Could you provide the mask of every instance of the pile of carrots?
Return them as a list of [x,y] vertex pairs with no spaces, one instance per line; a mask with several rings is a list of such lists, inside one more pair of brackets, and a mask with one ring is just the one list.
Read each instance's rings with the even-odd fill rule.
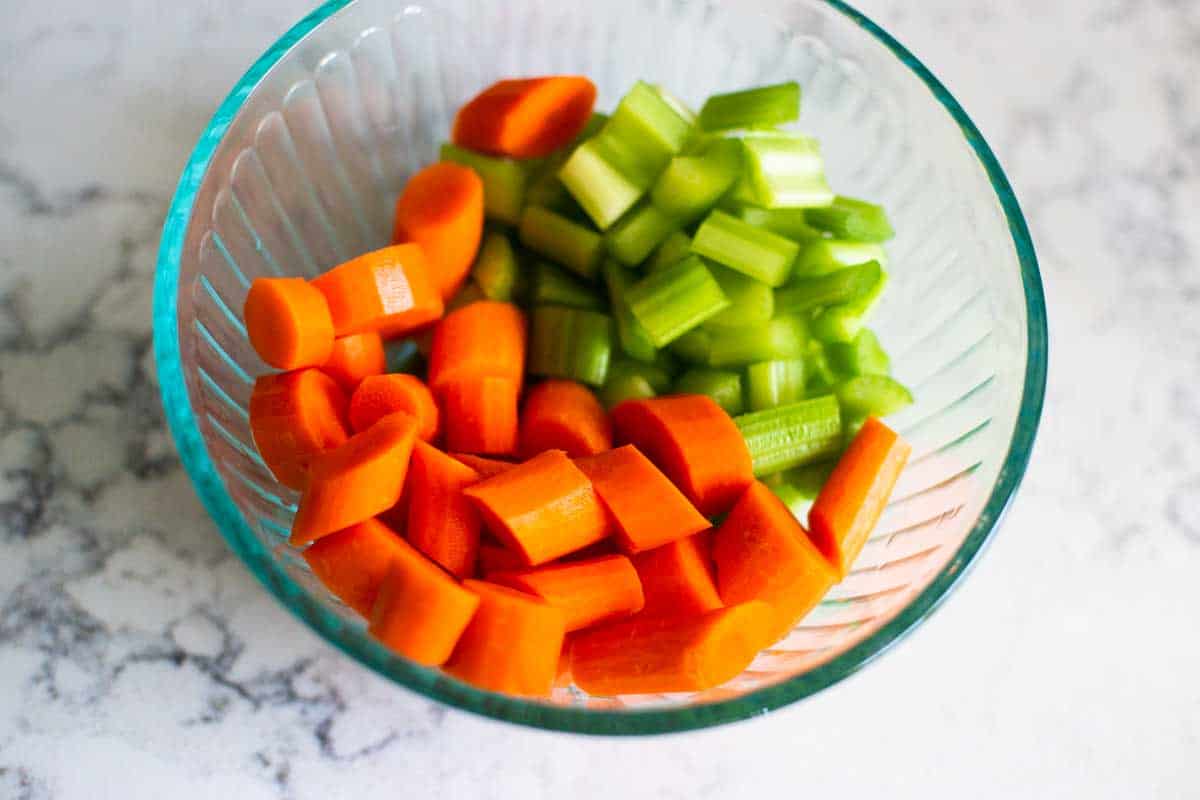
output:
[[[731,416],[706,394],[630,399],[607,411],[589,387],[568,379],[526,380],[527,319],[514,304],[483,299],[446,311],[471,269],[483,234],[485,200],[482,179],[469,167],[441,161],[414,175],[396,204],[393,244],[335,267],[317,278],[259,278],[251,287],[243,312],[250,340],[263,361],[282,372],[258,377],[249,408],[255,444],[276,479],[301,493],[290,540],[331,593],[368,620],[370,633],[398,654],[490,691],[541,697],[566,681],[596,695],[693,691],[719,685],[740,673],[758,653],[784,636],[848,570],[868,537],[908,456],[909,446],[875,417],[863,424],[814,501],[806,529],[766,485],[755,479],[747,446]],[[455,145],[519,159],[545,156],[575,139],[591,114],[596,89],[583,77],[500,81],[459,111]],[[425,336],[428,367],[423,376],[387,371],[389,340]]]

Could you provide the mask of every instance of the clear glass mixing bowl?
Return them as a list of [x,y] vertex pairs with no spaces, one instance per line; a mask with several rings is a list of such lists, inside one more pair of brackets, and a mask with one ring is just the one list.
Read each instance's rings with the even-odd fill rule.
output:
[[[412,0],[333,0],[298,23],[253,65],[222,104],[191,154],[166,221],[155,286],[155,346],[164,407],[184,464],[221,533],[254,574],[295,614],[350,656],[402,685],[454,706],[530,726],[595,733],[654,733],[712,725],[765,712],[828,687],[877,656],[936,608],[992,535],[1025,470],[1043,403],[1047,340],[1044,302],[1033,246],[1013,192],[993,154],[959,104],[921,63],[878,26],[837,0],[720,3],[703,0]],[[595,698],[564,687],[543,703],[483,692],[391,654],[368,637],[360,619],[325,592],[285,540],[296,496],[273,481],[253,448],[246,411],[253,376],[266,370],[247,343],[240,312],[249,281],[260,275],[311,275],[386,242],[391,205],[409,173],[435,159],[456,107],[497,77],[563,72],[587,74],[600,86],[599,108],[609,108],[637,78],[660,83],[693,104],[717,91],[796,78],[804,88],[801,128],[820,137],[835,188],[885,203],[899,233],[890,248],[892,282],[874,324],[918,402],[892,421],[916,446],[882,522],[853,571],[794,632],[723,688],[692,695]]]

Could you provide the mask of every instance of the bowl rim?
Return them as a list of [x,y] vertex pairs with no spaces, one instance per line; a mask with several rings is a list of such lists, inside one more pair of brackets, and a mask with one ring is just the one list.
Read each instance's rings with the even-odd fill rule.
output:
[[995,484],[972,529],[936,577],[891,620],[857,645],[812,671],[735,698],[694,706],[620,711],[557,706],[479,690],[393,655],[363,636],[348,638],[344,624],[336,614],[306,603],[290,577],[271,561],[255,557],[253,533],[233,502],[210,457],[191,405],[182,366],[176,302],[184,241],[198,191],[217,148],[247,98],[276,63],[315,28],[355,0],[328,0],[294,25],[265,51],[237,82],[205,128],[184,169],[165,220],[155,273],[153,320],[154,352],[166,419],[183,464],[201,500],[230,547],[278,601],[330,643],[383,676],[429,698],[482,715],[539,728],[591,734],[638,735],[687,731],[744,719],[788,705],[841,681],[878,657],[934,612],[966,573],[995,532],[1018,487],[1029,462],[1042,411],[1047,375],[1047,322],[1043,288],[1031,235],[1013,190],[994,153],[963,108],[931,71],[891,35],[843,0],[820,0],[871,35],[912,71],[959,126],[986,173],[1005,216],[1019,261],[1027,318],[1027,344],[1024,380],[1013,436]]

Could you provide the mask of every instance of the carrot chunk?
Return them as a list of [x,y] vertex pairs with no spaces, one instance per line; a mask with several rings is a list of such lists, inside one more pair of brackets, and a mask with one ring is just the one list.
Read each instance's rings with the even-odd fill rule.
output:
[[445,441],[448,450],[494,455],[507,455],[515,452],[518,438],[518,404],[519,384],[507,378],[492,377],[463,378],[443,386],[439,391],[442,417],[445,421]]
[[620,555],[609,555],[582,561],[544,566],[533,570],[518,572],[492,573],[487,580],[538,596],[563,612],[567,632],[574,631],[641,610],[645,602],[638,574],[627,557]]
[[386,357],[381,336],[376,331],[335,338],[331,353],[321,369],[340,384],[348,392],[353,392],[365,377],[382,374],[386,369]]
[[418,423],[418,438],[427,442],[436,438],[439,426],[439,410],[429,389],[415,376],[400,373],[369,376],[363,380],[350,398],[348,413],[351,426],[357,433],[365,430],[384,416],[400,411],[410,414]]
[[547,451],[532,459],[468,488],[463,491],[479,507],[488,528],[508,546],[520,552],[529,565],[536,566],[586,546],[605,537],[609,530],[609,523],[588,479],[562,451]]
[[321,292],[328,304],[335,333],[338,337],[373,331],[386,338],[415,329],[440,317],[443,310],[442,299],[429,274],[428,263],[420,247],[414,244],[402,244],[383,248],[363,255],[344,263],[313,279],[310,283]]
[[361,615],[369,619],[380,587],[384,581],[392,560],[409,548],[398,534],[378,519],[371,518],[324,537],[304,550],[302,555],[314,574],[328,590]]
[[641,580],[645,598],[644,615],[662,615],[684,617],[698,615],[722,607],[722,602],[717,590],[711,562],[708,534],[701,533],[634,555],[631,560]]
[[611,425],[605,409],[590,389],[575,381],[553,379],[542,382],[528,392],[520,418],[520,453],[527,459],[545,450],[560,449],[573,458],[599,453],[612,448],[612,434]]
[[310,465],[317,456],[344,443],[350,435],[347,417],[347,398],[335,381],[314,367],[286,373],[261,376],[256,380],[249,404],[250,425],[255,445],[268,468],[280,483],[294,489],[302,489],[306,482]]
[[494,573],[514,571],[524,569],[527,565],[519,552],[497,544],[481,541],[478,553],[478,572],[485,577]]
[[455,117],[452,138],[455,145],[482,152],[519,158],[536,158],[545,156],[571,142],[580,132],[590,116],[596,97],[596,88],[588,78],[577,76],[550,76],[533,78],[501,80],[486,89],[461,108]]
[[464,488],[479,481],[479,475],[474,470],[424,442],[418,442],[414,448],[409,467],[406,490],[408,501],[406,536],[411,544],[450,573],[460,578],[470,577],[475,573],[480,537],[481,524],[477,510],[461,493]]
[[253,281],[246,298],[243,313],[249,341],[263,361],[276,369],[288,370],[320,365],[328,359],[334,343],[334,330],[329,307],[322,295],[301,278],[258,278]]
[[482,480],[513,468],[516,464],[512,462],[465,453],[453,452],[449,454],[457,460],[476,471]]
[[394,218],[393,241],[397,243],[410,242],[418,244],[426,255],[432,282],[439,290],[444,301],[450,299],[460,288],[469,271],[477,253],[482,235],[484,211],[484,190],[481,178],[471,169],[451,162],[440,162],[420,170],[411,178],[398,199]]
[[437,324],[429,357],[428,384],[436,393],[447,383],[465,378],[500,377],[520,383],[524,377],[527,332],[525,316],[515,305],[500,302],[480,301],[453,311]]

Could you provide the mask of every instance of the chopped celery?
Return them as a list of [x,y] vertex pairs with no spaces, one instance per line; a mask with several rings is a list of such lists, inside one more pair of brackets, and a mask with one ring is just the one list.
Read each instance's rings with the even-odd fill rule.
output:
[[698,115],[684,102],[661,85],[655,84],[653,87],[664,101],[684,120],[691,126],[695,127],[698,122]]
[[754,206],[742,206],[737,211],[737,215],[744,221],[803,244],[821,238],[821,231],[809,225],[806,220],[804,210],[787,208],[775,209],[767,209]]
[[810,499],[805,497],[802,492],[784,479],[778,472],[776,475],[771,476],[765,481],[770,489],[783,503],[794,517],[803,523],[808,509],[811,504]]
[[833,395],[825,396],[739,416],[734,419],[745,440],[752,457],[754,474],[758,476],[768,475],[805,464],[825,460],[838,452],[842,444],[842,426],[838,401]]
[[837,385],[835,391],[839,402],[846,417],[871,416],[882,417],[896,412],[913,403],[913,397],[907,388],[890,377],[883,375],[861,375],[847,380]]
[[737,328],[766,323],[774,316],[775,296],[771,288],[765,284],[743,274],[718,265],[708,265],[712,274],[731,303],[728,308],[711,318],[705,325],[711,329]]
[[651,191],[651,199],[654,205],[664,213],[686,223],[709,211],[740,176],[742,165],[742,148],[736,140],[718,139],[709,144],[699,154],[675,156],[659,176]]
[[708,364],[710,356],[712,343],[712,333],[701,328],[697,328],[676,339],[670,346],[670,351],[684,361],[693,364]]
[[720,210],[713,210],[701,225],[693,238],[692,251],[771,286],[781,286],[787,279],[799,249],[796,242],[754,226]]
[[793,81],[711,96],[705,103],[699,115],[700,126],[706,131],[776,125],[794,121],[799,118],[801,90],[798,82]]
[[462,286],[462,287],[445,305],[445,313],[449,313],[453,311],[478,301],[490,299],[475,281],[471,280]]
[[519,293],[521,279],[523,274],[508,236],[500,232],[494,231],[485,234],[472,272],[473,280],[488,299],[509,302]]
[[406,373],[417,374],[423,371],[425,366],[425,360],[416,341],[412,339],[392,339],[384,342],[385,368],[386,373]]
[[[789,470],[783,476],[785,481],[796,489],[804,497],[811,500],[816,498],[827,481],[837,463],[836,459],[812,463]],[[846,427],[845,422],[842,427]]]
[[544,261],[539,261],[534,267],[530,300],[531,305],[556,305],[587,310],[604,310],[606,306],[603,298],[594,287],[569,274],[552,264]]
[[644,329],[634,316],[626,299],[626,291],[633,282],[633,277],[625,268],[615,261],[610,259],[605,262],[603,270],[621,349],[629,356],[643,362],[653,362],[657,355],[657,350]]
[[843,448],[848,447],[865,423],[867,416],[859,414],[845,417],[843,423]]
[[808,338],[804,321],[793,317],[781,316],[762,324],[733,329],[713,330],[709,354],[709,364],[715,367],[738,366],[756,362],[799,358],[803,356]]
[[818,341],[810,340],[806,348],[804,358],[806,366],[806,373],[805,394],[807,398],[831,393],[837,378],[828,361],[826,348]]
[[744,168],[742,177],[733,193],[737,199],[770,209],[826,206],[833,202],[834,195],[824,176],[823,163],[816,140],[799,134],[771,133],[746,134],[742,139],[744,150]]
[[747,382],[747,403],[751,411],[763,410],[793,403],[805,399],[805,376],[804,361],[800,359],[784,359],[751,364],[746,368]]
[[609,115],[599,112],[593,112],[576,139],[575,146],[596,135],[608,121]]
[[526,188],[529,180],[529,167],[526,162],[480,154],[445,142],[440,149],[440,160],[457,163],[470,168],[480,176],[484,187],[484,202],[485,212],[488,217],[507,224],[516,225],[520,218],[521,211],[525,203]]
[[670,389],[670,375],[656,365],[626,360],[616,360],[611,364],[604,384],[599,391],[599,397],[606,408],[611,408],[624,400],[653,397]]
[[810,321],[810,329],[814,337],[823,342],[849,342],[854,340],[882,293],[887,282],[887,274],[881,270],[878,279],[873,287],[853,301],[827,307],[817,313]]
[[793,277],[804,277],[826,273],[842,267],[852,266],[872,261],[878,262],[881,267],[887,268],[887,257],[882,245],[871,243],[862,243],[828,239],[819,239],[803,246],[793,269]]
[[839,374],[850,377],[862,375],[890,375],[890,359],[874,333],[870,329],[862,328],[851,343],[835,342],[824,346],[830,366]]
[[530,249],[563,265],[586,278],[592,278],[599,268],[603,249],[603,239],[598,233],[559,214],[544,208],[531,206],[525,209],[520,220],[519,234],[521,242]]
[[679,376],[674,383],[673,392],[677,394],[696,394],[709,396],[732,417],[742,413],[744,409],[742,381],[740,374],[734,371],[697,368],[688,371]]
[[657,207],[649,203],[642,203],[631,209],[605,233],[605,240],[608,252],[625,266],[634,266],[645,260],[657,246],[680,227],[678,222],[665,214]]
[[606,229],[631,208],[642,195],[645,188],[630,180],[604,151],[601,139],[597,137],[589,140],[576,149],[558,173],[558,179],[600,229]]
[[730,303],[717,282],[698,257],[688,257],[676,264],[649,275],[627,289],[626,298],[633,315],[642,326],[655,346],[661,348],[727,308]]
[[611,321],[608,316],[596,312],[557,306],[539,306],[534,309],[528,355],[528,369],[531,374],[571,379],[595,386],[601,386],[605,381],[611,356]]
[[791,282],[775,292],[775,306],[780,313],[795,314],[833,305],[856,302],[873,291],[882,279],[882,270],[877,262],[873,261],[812,277],[802,278]]
[[807,219],[813,226],[829,232],[838,239],[865,242],[880,242],[888,240],[895,234],[883,207],[865,201],[838,195],[830,206],[810,209],[806,213]]
[[660,92],[640,80],[622,99],[601,132],[600,136],[610,136],[636,149],[636,159],[655,175],[661,170],[671,157],[682,149],[694,131],[693,125]]
[[654,272],[678,262],[690,254],[692,241],[688,235],[680,231],[676,231],[665,239],[655,251],[646,266],[647,272]]

